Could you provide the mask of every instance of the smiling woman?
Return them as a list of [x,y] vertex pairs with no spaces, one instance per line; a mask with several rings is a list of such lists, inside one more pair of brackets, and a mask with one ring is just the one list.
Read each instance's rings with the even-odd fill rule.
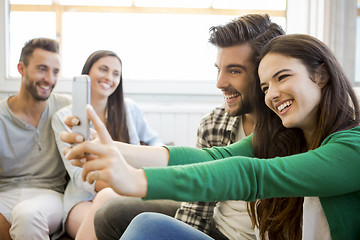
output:
[[[119,141],[138,145],[142,144],[149,145],[162,145],[162,143],[153,130],[150,128],[137,105],[131,99],[125,99],[123,94],[122,63],[119,57],[115,52],[104,50],[99,50],[91,54],[83,66],[82,73],[90,76],[91,80],[91,104],[110,133],[112,138]],[[64,196],[64,205],[66,216],[63,220],[63,226],[68,234],[71,238],[84,239],[95,239],[94,225],[93,220],[96,210],[104,204],[109,198],[120,197],[100,181],[92,185],[88,184],[81,179],[81,169],[70,164],[62,154],[65,166],[70,177],[70,181],[67,185]],[[59,140],[59,133],[62,131],[72,131],[61,122],[65,117],[71,114],[71,105],[57,112],[54,117],[52,124],[60,153],[65,144]]]
[[265,104],[280,117],[283,125],[287,128],[301,128],[304,132],[305,137],[310,144],[316,124],[316,116],[321,97],[321,82],[322,76],[314,75],[315,79],[310,79],[308,71],[306,67],[301,60],[275,53],[270,53],[263,58],[259,66],[259,76],[261,80],[261,87],[265,95]]

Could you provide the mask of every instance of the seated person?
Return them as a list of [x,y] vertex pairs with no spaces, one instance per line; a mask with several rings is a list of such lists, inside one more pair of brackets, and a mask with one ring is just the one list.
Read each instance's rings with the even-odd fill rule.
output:
[[21,85],[18,93],[0,101],[0,183],[0,239],[42,239],[46,240],[60,228],[63,210],[63,194],[66,183],[66,172],[57,148],[51,125],[51,118],[55,112],[71,103],[71,98],[66,95],[51,93],[57,82],[60,65],[59,45],[56,40],[44,38],[35,38],[27,42],[22,49],[17,69],[21,75]]
[[[101,50],[93,53],[89,56],[83,67],[82,74],[86,74],[90,76],[91,80],[91,104],[106,126],[111,135],[114,140],[137,145],[143,144],[157,146],[163,145],[155,133],[150,127],[135,102],[129,99],[125,99],[123,94],[122,69],[122,63],[120,59],[114,52],[110,51]],[[70,237],[78,239],[96,239],[94,229],[94,225],[93,221],[96,210],[100,207],[108,200],[116,197],[124,201],[124,205],[129,201],[137,201],[141,199],[123,197],[118,195],[102,181],[98,181],[91,185],[81,180],[81,168],[73,166],[63,156],[64,163],[70,177],[70,180],[65,190],[64,199],[65,216],[64,221],[65,230]],[[72,110],[71,105],[56,113],[53,119],[52,124],[57,141],[58,148],[61,149],[65,146],[59,139],[59,133],[63,131],[72,131],[62,122],[65,116],[71,114]],[[174,201],[162,201],[162,204],[172,204]]]

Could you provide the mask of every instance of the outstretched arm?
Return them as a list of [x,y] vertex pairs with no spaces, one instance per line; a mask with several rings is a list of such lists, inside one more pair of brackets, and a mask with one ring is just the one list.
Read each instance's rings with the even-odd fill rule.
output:
[[[105,182],[115,190],[118,193],[122,195],[141,197],[145,197],[147,190],[147,181],[143,169],[137,169],[127,163],[121,151],[123,151],[126,157],[140,158],[134,162],[137,164],[141,164],[141,160],[145,162],[156,156],[149,154],[148,149],[149,147],[145,147],[133,149],[131,145],[125,144],[118,144],[113,141],[105,126],[96,114],[92,107],[88,107],[87,110],[89,119],[92,121],[98,135],[96,139],[92,141],[85,141],[73,147],[65,148],[64,151],[67,159],[72,159],[72,164],[76,166],[83,166],[82,178],[91,184],[96,180],[100,180]],[[76,139],[77,134],[67,132],[63,132],[60,137],[63,141],[70,143],[81,142],[82,139]],[[167,150],[165,149],[159,153],[166,152],[163,156],[167,156]],[[164,159],[164,163],[168,161],[168,157]],[[146,153],[148,154],[140,152],[142,151],[148,152]]]
[[[132,145],[125,143],[113,141],[111,140],[113,145],[117,147],[127,162],[132,166],[136,168],[149,167],[164,167],[168,165],[169,153],[167,149],[163,147],[145,146]],[[82,143],[84,140],[82,136],[78,134],[69,132],[61,132],[60,139],[65,142],[70,144],[77,143]],[[77,118],[73,116],[67,116],[64,121],[66,125],[70,127],[78,124],[79,122]],[[88,106],[88,115],[95,127],[94,118],[98,118],[91,106]],[[101,124],[103,128],[102,131],[108,133],[106,128],[104,124]],[[98,142],[98,138],[96,137],[93,142]],[[98,132],[100,130],[95,128]],[[93,134],[97,135],[97,133]]]

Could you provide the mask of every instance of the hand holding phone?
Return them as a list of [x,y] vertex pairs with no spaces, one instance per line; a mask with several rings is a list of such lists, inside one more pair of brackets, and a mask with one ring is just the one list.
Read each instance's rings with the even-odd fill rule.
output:
[[79,76],[74,76],[72,84],[72,114],[77,117],[78,117],[80,121],[79,125],[72,127],[73,132],[81,134],[85,140],[90,140],[90,122],[87,116],[86,109],[86,105],[92,103],[90,102],[91,98],[90,96],[91,94],[91,81],[89,75],[83,75]]

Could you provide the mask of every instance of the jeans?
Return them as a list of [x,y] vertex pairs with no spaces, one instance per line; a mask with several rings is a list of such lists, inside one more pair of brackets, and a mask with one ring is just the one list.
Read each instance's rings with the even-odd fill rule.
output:
[[95,224],[95,230],[97,238],[103,240],[108,240],[119,239],[122,235],[134,217],[141,213],[146,212],[155,212],[165,214],[173,217],[180,204],[181,203],[169,200],[149,200],[145,201],[139,198],[127,197],[122,197],[118,198],[115,198],[109,201],[102,206],[96,213],[94,222]]
[[120,239],[125,240],[209,240],[214,239],[200,231],[190,226],[185,223],[168,216],[162,214],[156,213],[142,213],[135,217],[130,224]]

